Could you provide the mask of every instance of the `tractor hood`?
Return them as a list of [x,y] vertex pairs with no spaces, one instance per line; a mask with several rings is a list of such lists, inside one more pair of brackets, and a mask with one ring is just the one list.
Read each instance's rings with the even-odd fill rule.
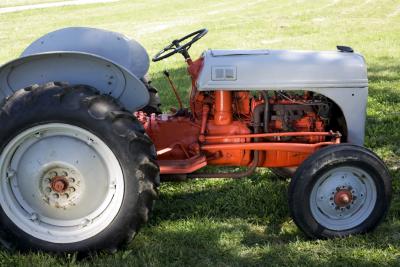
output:
[[309,51],[265,50],[208,50],[203,53],[204,63],[203,68],[197,81],[198,90],[213,90],[220,89],[225,90],[282,89],[336,88],[354,88],[367,87],[368,83],[366,65],[363,56],[357,53],[334,51],[323,51],[319,52]]
[[147,52],[138,42],[129,39],[122,34],[99,29],[83,27],[70,27],[51,32],[41,37],[26,48],[22,53],[21,57],[44,53],[55,52],[76,52],[95,55],[108,60],[114,62],[128,70],[139,78],[143,77],[147,72],[149,68],[149,58]]

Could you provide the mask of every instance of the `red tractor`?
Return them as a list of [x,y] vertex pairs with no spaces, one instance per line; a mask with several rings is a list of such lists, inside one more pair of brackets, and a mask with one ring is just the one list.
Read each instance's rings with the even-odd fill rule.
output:
[[[117,33],[88,28],[67,28],[47,34],[30,45],[19,58],[0,67],[0,90],[3,101],[0,116],[1,177],[0,190],[0,237],[4,244],[23,250],[37,249],[60,252],[71,251],[114,250],[130,241],[148,218],[160,180],[185,180],[191,178],[239,178],[249,176],[259,167],[269,168],[281,176],[291,178],[289,189],[289,205],[292,217],[300,229],[312,238],[328,238],[368,232],[377,226],[388,210],[391,194],[391,178],[383,162],[374,153],[363,147],[368,82],[364,58],[349,47],[339,45],[337,51],[233,50],[208,50],[193,61],[188,52],[190,47],[208,32],[204,28],[174,41],[155,56],[152,61],[158,61],[178,53],[184,57],[192,84],[187,108],[182,102],[169,73],[165,74],[177,98],[179,107],[168,113],[160,113],[156,90],[146,78],[149,65],[147,53],[140,44]],[[243,171],[219,172],[203,172],[205,166],[241,166]]]

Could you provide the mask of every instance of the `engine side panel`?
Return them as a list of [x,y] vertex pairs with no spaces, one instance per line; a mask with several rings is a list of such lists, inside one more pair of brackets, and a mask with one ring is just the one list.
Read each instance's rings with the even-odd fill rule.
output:
[[197,82],[197,87],[200,91],[215,90],[235,90],[274,89],[278,90],[295,89],[326,88],[352,88],[367,87],[368,83],[366,65],[362,55],[355,53],[348,53],[333,51],[323,51],[319,52],[309,51],[265,50],[245,51],[247,50],[208,50],[203,53],[204,62],[203,67]]
[[368,81],[365,61],[362,55],[355,53],[350,53],[331,51],[318,52],[306,51],[262,50],[249,51],[245,50],[209,50],[202,53],[203,67],[196,82],[197,90],[204,91],[227,90],[231,91],[256,90],[306,90],[321,94],[331,99],[343,112],[347,126],[347,142],[358,145],[364,145],[366,110],[368,91]]

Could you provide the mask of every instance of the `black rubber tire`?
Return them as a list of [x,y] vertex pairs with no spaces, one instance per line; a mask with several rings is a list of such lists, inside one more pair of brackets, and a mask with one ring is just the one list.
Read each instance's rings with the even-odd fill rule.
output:
[[48,83],[42,86],[33,86],[17,91],[3,104],[0,115],[0,147],[2,151],[9,140],[22,131],[36,125],[56,122],[69,124],[83,128],[93,133],[106,143],[116,156],[122,169],[124,182],[124,194],[121,207],[114,219],[104,230],[94,236],[79,242],[61,244],[49,242],[35,238],[18,228],[0,208],[0,223],[1,227],[0,236],[1,241],[6,247],[22,251],[41,250],[60,253],[69,252],[85,252],[101,250],[112,252],[131,241],[138,231],[141,225],[147,221],[154,202],[157,196],[157,188],[159,184],[159,168],[156,162],[155,150],[151,140],[146,136],[142,126],[133,115],[123,109],[112,97],[100,94],[93,88],[86,86],[76,86],[72,87],[59,83]]
[[144,108],[140,110],[146,113],[146,114],[150,114],[154,113],[156,114],[160,114],[162,113],[161,108],[161,101],[159,96],[158,91],[153,85],[152,87],[151,81],[148,80],[147,77],[144,77],[140,79],[144,84],[148,90],[150,98],[149,101],[148,105],[144,107]]
[[[387,168],[381,159],[371,151],[363,147],[346,144],[327,146],[319,150],[313,154],[300,165],[291,181],[289,188],[289,208],[293,219],[297,226],[308,236],[312,238],[326,238],[341,237],[356,234],[366,233],[374,229],[382,220],[385,216],[389,208],[391,199],[391,177]],[[314,218],[310,209],[310,196],[314,185],[321,176],[328,171],[341,166],[354,166],[362,169],[371,176],[377,189],[377,198],[376,203],[370,215],[362,222],[358,225],[352,228],[339,231],[328,229],[319,224]]]

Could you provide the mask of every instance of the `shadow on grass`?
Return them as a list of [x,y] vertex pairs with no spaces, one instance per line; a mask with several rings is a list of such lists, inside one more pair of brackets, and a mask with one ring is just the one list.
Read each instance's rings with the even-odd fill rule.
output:
[[[392,249],[398,251],[400,247],[400,222],[393,217],[372,234],[351,237],[343,239],[325,240],[308,240],[294,225],[290,220],[286,205],[286,183],[281,181],[270,182],[267,177],[253,178],[245,180],[220,182],[210,187],[205,184],[199,191],[182,193],[161,192],[161,196],[149,225],[145,227],[128,249],[112,257],[101,258],[106,262],[124,262],[135,265],[160,266],[262,266],[272,265],[328,265],[337,264],[341,266],[348,265],[394,264],[398,263],[396,256],[388,255],[386,250]],[[197,180],[174,186],[180,190],[190,189],[191,182],[196,189],[202,186]]]
[[[156,208],[157,219],[152,223],[157,223],[164,220],[179,220],[190,217],[206,217],[219,220],[232,219],[242,219],[252,223],[267,223],[276,225],[280,224],[288,219],[287,195],[287,182],[283,181],[272,182],[269,178],[265,179],[266,175],[256,173],[250,179],[232,180],[219,180],[218,184],[211,183],[198,186],[204,182],[198,181],[174,184],[175,190],[171,192],[167,189],[165,192],[161,187],[161,195]],[[178,192],[174,191],[178,188]]]
[[374,64],[368,65],[368,75],[370,82],[377,82],[381,81],[392,82],[400,82],[400,66],[398,62],[398,59],[389,57],[379,57],[378,59],[374,60]]
[[210,184],[203,181],[192,181],[176,184],[172,188],[168,183],[164,186],[166,190],[161,189],[161,194],[150,223],[131,245],[132,256],[128,259],[139,265],[149,263],[156,266],[173,265],[191,265],[202,266],[207,265],[240,266],[293,265],[331,265],[332,263],[365,265],[376,264],[381,261],[387,264],[396,264],[398,259],[390,256],[380,256],[387,248],[400,249],[400,238],[399,205],[394,205],[388,220],[376,231],[371,234],[331,240],[309,240],[298,230],[289,217],[286,192],[287,181],[271,181],[268,175],[259,174],[243,180],[218,181]]

